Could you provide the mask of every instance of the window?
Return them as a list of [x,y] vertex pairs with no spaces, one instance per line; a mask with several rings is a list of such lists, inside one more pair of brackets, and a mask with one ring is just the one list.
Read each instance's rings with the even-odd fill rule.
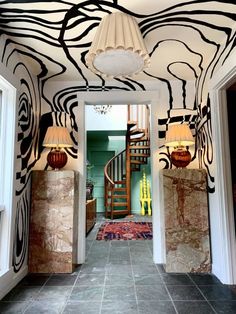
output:
[[15,107],[16,92],[15,88],[2,77],[0,75],[0,276],[9,270],[11,263],[11,244],[12,218],[13,200],[14,190],[13,186],[14,178],[14,160],[15,130],[15,125],[16,121],[15,114],[16,114]]

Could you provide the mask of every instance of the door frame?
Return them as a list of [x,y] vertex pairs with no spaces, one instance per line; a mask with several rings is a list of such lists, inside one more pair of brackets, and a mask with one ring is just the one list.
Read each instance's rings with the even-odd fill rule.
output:
[[86,204],[86,158],[87,144],[85,120],[85,105],[102,104],[106,104],[108,103],[113,105],[124,104],[149,104],[151,108],[150,123],[150,135],[151,157],[152,195],[152,209],[153,231],[153,259],[155,263],[163,263],[165,259],[165,240],[164,225],[161,200],[160,196],[161,190],[159,175],[161,168],[159,161],[158,154],[159,141],[158,136],[158,116],[160,116],[159,111],[161,107],[159,101],[159,91],[111,91],[109,92],[84,92],[78,93],[78,115],[79,119],[78,128],[79,139],[78,148],[78,162],[76,167],[80,174],[79,214],[78,221],[78,238],[77,263],[81,264],[85,262],[85,249],[86,245],[85,236]]
[[213,263],[213,273],[225,284],[236,284],[236,242],[235,235],[234,214],[232,188],[232,184],[230,158],[228,127],[226,89],[236,81],[236,65],[229,64],[220,70],[212,80],[210,88],[210,96],[212,107],[212,137],[214,141],[215,171],[215,195],[209,195],[210,207],[211,230]]

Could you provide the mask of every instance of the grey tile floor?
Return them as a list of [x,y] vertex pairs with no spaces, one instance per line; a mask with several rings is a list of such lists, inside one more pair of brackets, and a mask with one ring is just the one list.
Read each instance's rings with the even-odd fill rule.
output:
[[[222,285],[216,277],[211,275],[189,274],[169,274],[165,273],[163,266],[154,264],[152,260],[152,241],[148,240],[130,241],[96,241],[96,236],[99,226],[105,219],[100,219],[87,238],[87,252],[86,263],[78,267],[73,274],[28,274],[0,303],[0,313],[19,313],[36,314],[40,313],[103,314],[152,314],[156,313],[165,314],[175,313],[202,314],[220,313],[225,314],[236,313],[236,290],[232,287]],[[150,220],[150,217],[141,217],[135,216],[132,220]]]

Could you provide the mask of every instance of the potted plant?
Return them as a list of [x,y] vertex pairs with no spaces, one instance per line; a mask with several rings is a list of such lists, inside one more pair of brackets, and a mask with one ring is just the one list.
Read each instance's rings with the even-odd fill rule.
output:
[[86,200],[90,200],[93,199],[93,192],[94,186],[94,182],[91,178],[90,175],[90,171],[94,166],[95,165],[91,165],[89,161],[87,159],[86,165],[87,171],[86,188]]

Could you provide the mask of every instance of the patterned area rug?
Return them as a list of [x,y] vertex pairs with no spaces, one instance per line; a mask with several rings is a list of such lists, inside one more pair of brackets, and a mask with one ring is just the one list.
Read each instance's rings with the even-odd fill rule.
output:
[[151,240],[152,238],[152,223],[150,222],[107,222],[102,224],[102,225],[99,229],[96,240]]

